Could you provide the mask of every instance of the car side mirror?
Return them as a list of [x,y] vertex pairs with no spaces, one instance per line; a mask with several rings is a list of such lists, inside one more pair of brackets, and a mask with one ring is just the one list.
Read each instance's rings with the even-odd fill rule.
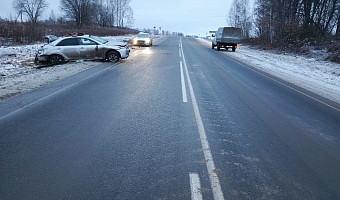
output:
[[214,33],[212,36],[213,37],[215,37]]

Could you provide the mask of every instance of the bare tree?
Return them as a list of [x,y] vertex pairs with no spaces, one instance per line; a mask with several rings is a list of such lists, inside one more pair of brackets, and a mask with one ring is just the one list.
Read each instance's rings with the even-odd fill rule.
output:
[[61,0],[61,8],[64,12],[67,18],[68,18],[76,22],[76,26],[79,27],[80,27],[86,24],[90,24],[91,22],[92,14],[94,13],[91,13],[93,7],[91,3],[92,3],[92,0]]
[[37,40],[36,35],[39,35],[35,32],[37,31],[36,26],[38,19],[42,14],[45,9],[46,9],[48,5],[45,0],[14,0],[13,3],[13,7],[16,12],[22,17],[22,13],[28,17],[30,23],[29,24],[29,40],[32,41]]
[[49,22],[53,23],[54,25],[56,23],[57,19],[55,15],[53,10],[52,9],[49,17]]
[[252,28],[252,19],[250,13],[249,6],[250,8],[249,0],[234,0],[230,9],[229,14],[229,23],[230,25],[235,27],[240,28],[243,30],[243,35],[244,37],[248,37],[250,36],[250,32]]
[[340,0],[339,0],[336,5],[336,10],[335,14],[336,18],[335,16],[336,25],[335,29],[336,33],[335,34],[335,38],[336,40],[340,40]]
[[294,43],[305,39],[318,40],[322,40],[326,37],[333,35],[339,26],[340,0],[256,0],[257,8],[256,7],[257,27],[259,37],[272,44],[280,45],[284,45],[288,43]]
[[336,31],[335,38],[338,40],[340,40],[340,17],[338,17],[338,19]]
[[98,0],[94,6],[95,9],[94,14],[94,19],[97,24],[103,27],[113,27],[116,20],[116,14],[115,16],[116,8],[116,7],[112,0]]
[[85,25],[97,24],[104,27],[110,26],[125,27],[132,25],[133,19],[133,12],[129,4],[131,0],[61,0],[61,9],[65,12],[65,17],[76,22],[77,28]]
[[42,14],[45,8],[47,8],[48,4],[47,5],[46,0],[14,0],[13,3],[13,7],[15,11],[19,14],[25,14],[29,18],[30,22],[35,23],[36,23],[38,19]]
[[134,22],[133,13],[133,9],[129,6],[124,13],[125,21],[124,27],[132,27]]
[[115,5],[115,25],[119,27],[126,27],[129,21],[130,24],[133,20],[133,12],[129,4],[131,0],[113,0],[113,4]]

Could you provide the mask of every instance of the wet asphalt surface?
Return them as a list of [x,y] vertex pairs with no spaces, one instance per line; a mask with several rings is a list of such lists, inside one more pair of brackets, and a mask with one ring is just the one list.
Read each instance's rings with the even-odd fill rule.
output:
[[[190,95],[186,104],[182,100],[179,47],[180,37],[170,37],[151,47],[134,47],[129,58],[117,64],[101,63],[96,67],[31,92],[10,98],[0,104],[0,199],[166,199],[191,199],[189,173],[198,173],[200,180],[203,199],[213,199],[206,163],[203,154]],[[218,52],[201,44],[195,39],[182,37],[184,54],[212,155],[225,199],[340,199],[340,112],[287,87],[285,82],[256,71],[228,57],[231,51]]]

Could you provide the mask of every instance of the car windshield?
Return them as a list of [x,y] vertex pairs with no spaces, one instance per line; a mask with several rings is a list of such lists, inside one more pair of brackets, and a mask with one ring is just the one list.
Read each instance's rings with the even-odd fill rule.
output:
[[142,38],[148,38],[149,36],[149,34],[138,34],[137,37]]
[[108,41],[103,38],[97,36],[91,35],[89,37],[99,42],[104,44],[108,42]]

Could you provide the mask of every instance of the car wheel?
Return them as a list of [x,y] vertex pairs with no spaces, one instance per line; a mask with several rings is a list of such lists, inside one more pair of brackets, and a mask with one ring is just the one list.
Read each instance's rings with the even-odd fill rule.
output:
[[212,44],[212,48],[213,50],[215,46]]
[[220,51],[220,46],[217,45],[217,51]]
[[111,62],[118,62],[120,57],[119,53],[115,51],[109,51],[106,56],[106,59]]
[[235,52],[236,50],[236,48],[234,47],[232,47],[232,51]]
[[52,65],[56,64],[60,64],[64,62],[65,61],[63,57],[59,55],[51,55],[49,59],[50,64],[54,64]]

